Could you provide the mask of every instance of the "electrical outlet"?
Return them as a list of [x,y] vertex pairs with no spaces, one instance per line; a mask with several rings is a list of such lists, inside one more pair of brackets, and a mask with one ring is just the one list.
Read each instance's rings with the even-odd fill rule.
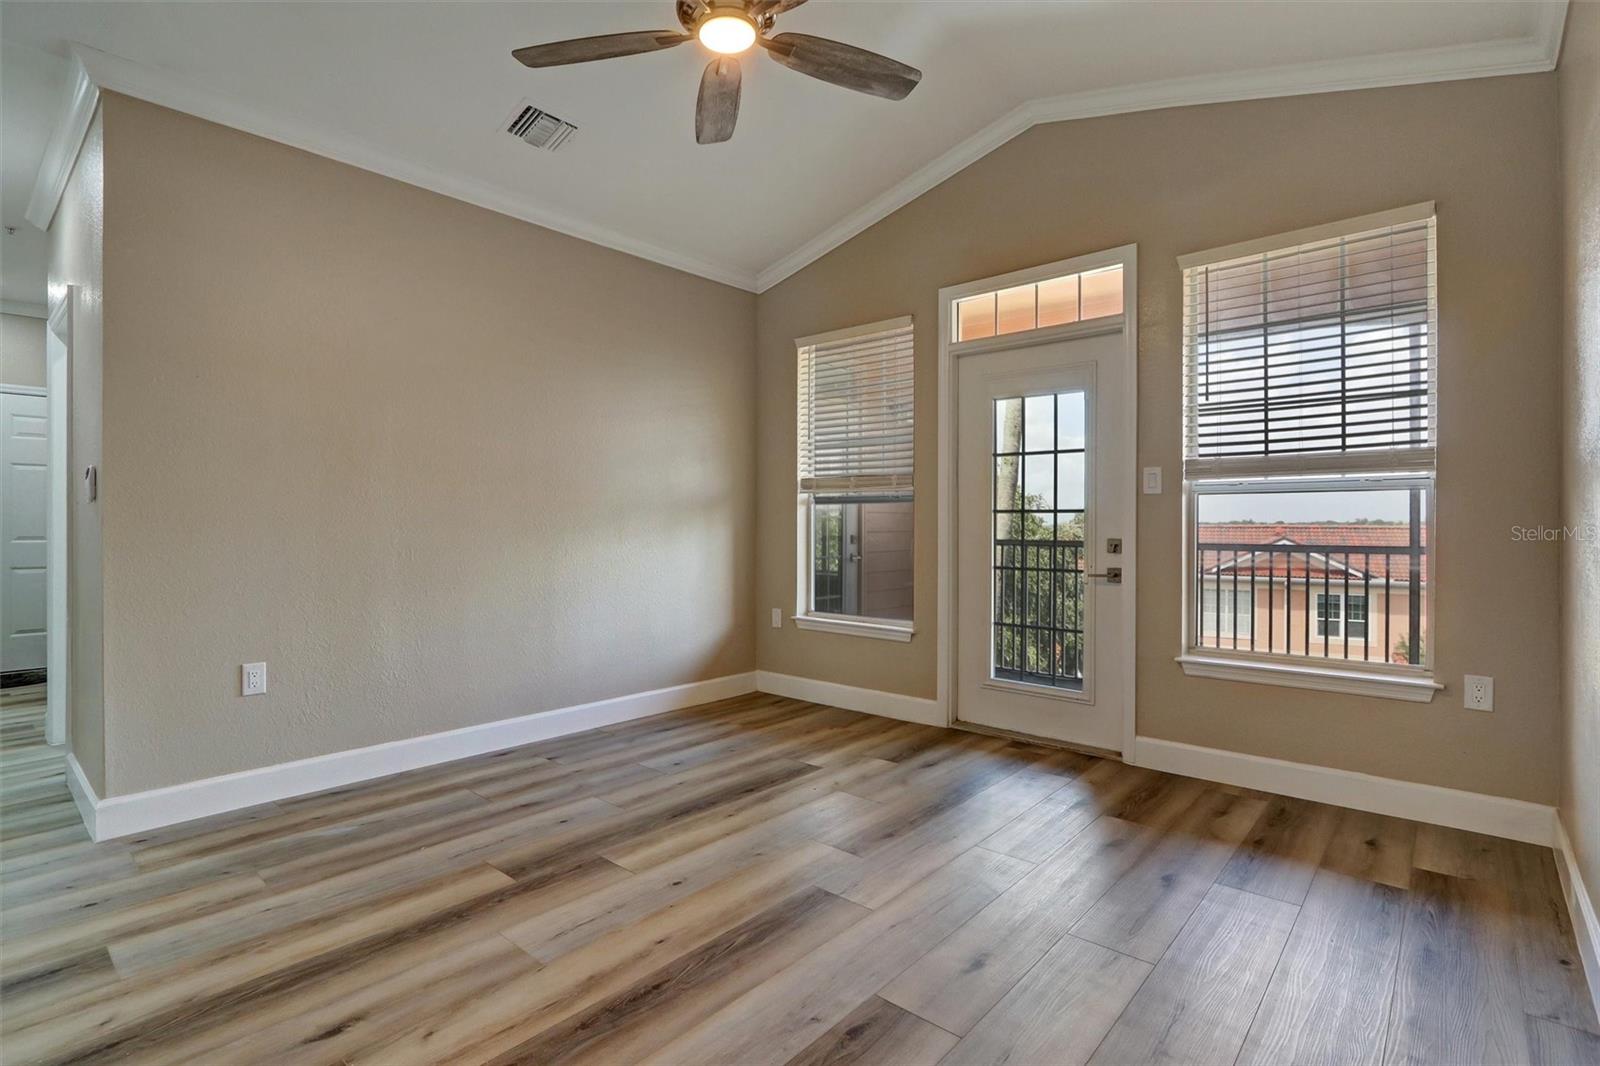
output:
[[1473,675],[1465,675],[1463,697],[1464,707],[1468,709],[1493,712],[1494,707],[1494,685],[1492,677]]
[[241,696],[247,696],[267,693],[267,667],[265,662],[243,664],[241,668]]
[[775,629],[781,629],[783,625],[782,608],[771,608],[771,626]]

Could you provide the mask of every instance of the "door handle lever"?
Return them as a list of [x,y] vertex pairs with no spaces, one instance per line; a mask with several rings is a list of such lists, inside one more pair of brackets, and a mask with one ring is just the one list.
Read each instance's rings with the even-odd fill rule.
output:
[[1120,584],[1122,581],[1122,568],[1118,567],[1108,567],[1106,570],[1097,572],[1084,572],[1083,576],[1087,578],[1102,578],[1111,584]]

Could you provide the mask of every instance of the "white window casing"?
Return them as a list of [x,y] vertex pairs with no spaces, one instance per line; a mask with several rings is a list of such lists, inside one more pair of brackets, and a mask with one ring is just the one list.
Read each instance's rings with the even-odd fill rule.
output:
[[[912,318],[906,316],[797,340],[797,485],[800,501],[798,532],[798,602],[794,623],[799,629],[897,641],[910,641],[914,631],[909,618],[882,618],[839,612],[837,602],[826,608],[813,604],[814,587],[815,517],[817,507],[826,504],[909,504],[912,499],[914,467],[914,338]],[[844,611],[852,611],[857,605],[846,595]],[[861,608],[871,609],[866,596],[858,593]]]
[[[1413,700],[1427,698],[1439,687],[1428,674],[1431,639],[1423,663],[1313,661],[1294,653],[1228,654],[1202,646],[1193,621],[1197,493],[1222,488],[1249,493],[1376,486],[1421,487],[1430,525],[1437,436],[1437,355],[1436,221],[1432,202],[1183,256],[1183,467],[1186,504],[1184,642],[1179,660],[1190,675],[1276,683]],[[1349,623],[1342,613],[1331,625],[1342,634]],[[1424,541],[1430,553],[1435,539],[1428,528]]]

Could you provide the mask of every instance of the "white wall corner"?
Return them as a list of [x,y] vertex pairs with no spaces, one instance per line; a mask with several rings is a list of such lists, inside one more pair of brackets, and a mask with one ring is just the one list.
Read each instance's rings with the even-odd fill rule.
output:
[[1558,814],[1556,821],[1557,840],[1555,849],[1562,890],[1572,924],[1591,998],[1597,1015],[1600,1015],[1600,919],[1597,915],[1594,896],[1585,882],[1565,826]]
[[99,100],[99,88],[75,52],[70,61],[69,80],[52,132],[45,148],[31,196],[24,215],[25,219],[40,230],[48,230],[64,192]]
[[944,727],[948,725],[945,714],[935,700],[766,671],[757,671],[755,684],[758,691],[883,717],[933,726]]
[[1141,736],[1136,739],[1134,763],[1143,767],[1340,806],[1551,847],[1557,845],[1557,817],[1553,806],[1472,792]]
[[69,755],[69,785],[93,840],[107,840],[272,802],[515,747],[755,692],[755,673],[747,672],[577,705],[187,782],[169,787],[104,798],[97,797],[74,758]]

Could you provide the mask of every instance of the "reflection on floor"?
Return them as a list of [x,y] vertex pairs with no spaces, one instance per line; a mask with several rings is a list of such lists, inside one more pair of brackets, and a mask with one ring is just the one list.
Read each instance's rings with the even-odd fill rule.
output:
[[59,753],[42,745],[41,706],[7,696],[2,714],[5,1061],[296,1062],[1053,1063],[1389,1061],[1455,1063],[1600,1061],[1600,1038],[1547,849],[1146,771],[1083,755],[897,722],[769,696],[750,696],[109,843],[89,843],[66,792]]

